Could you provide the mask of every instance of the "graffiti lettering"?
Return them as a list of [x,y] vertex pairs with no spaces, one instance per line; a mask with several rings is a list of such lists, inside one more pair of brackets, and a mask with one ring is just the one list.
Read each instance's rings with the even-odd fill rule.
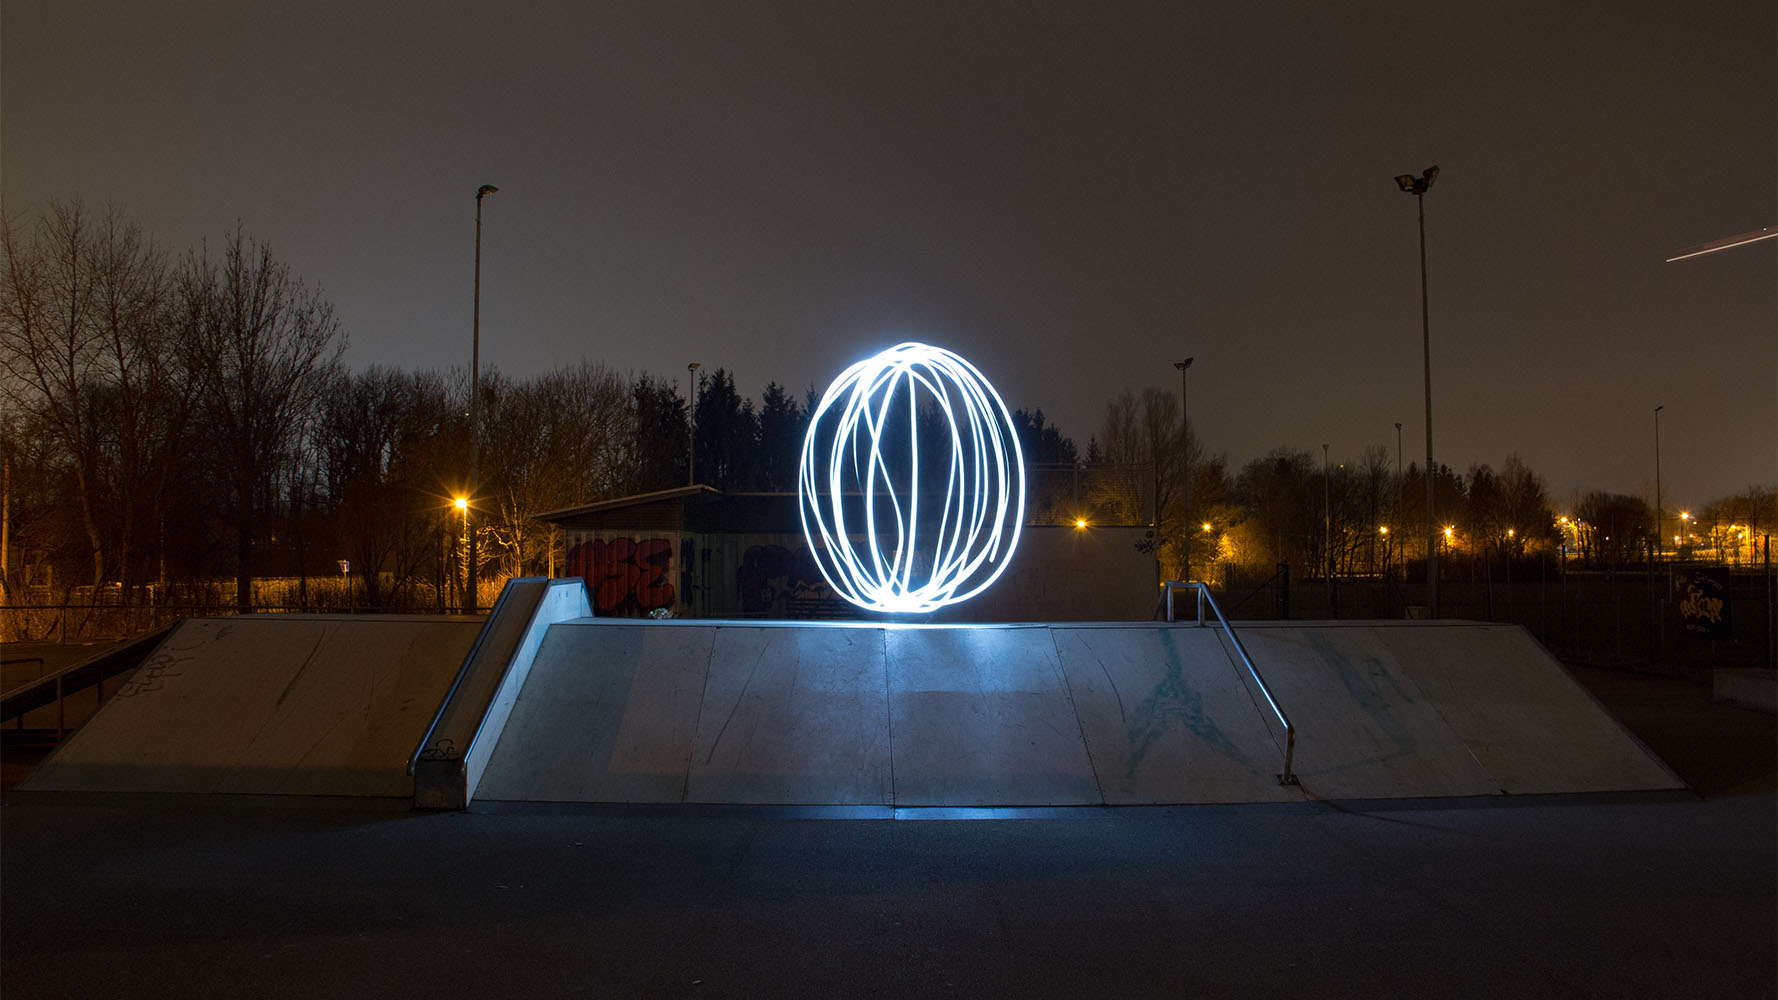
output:
[[1686,594],[1681,603],[1680,612],[1683,619],[1714,623],[1718,623],[1722,620],[1723,600],[1709,597],[1695,591]]
[[1675,571],[1673,578],[1682,628],[1689,634],[1710,639],[1725,640],[1732,638],[1731,606],[1729,602],[1730,579],[1727,569],[1722,567],[1694,567]]
[[568,573],[585,578],[597,614],[636,615],[673,605],[677,593],[668,576],[672,558],[671,539],[657,537],[640,540],[624,538],[583,542],[570,549],[567,557]]
[[807,546],[800,546],[794,553],[779,544],[753,545],[744,554],[737,576],[743,612],[778,617],[798,617],[825,610],[824,606],[835,601],[833,591],[821,574]]

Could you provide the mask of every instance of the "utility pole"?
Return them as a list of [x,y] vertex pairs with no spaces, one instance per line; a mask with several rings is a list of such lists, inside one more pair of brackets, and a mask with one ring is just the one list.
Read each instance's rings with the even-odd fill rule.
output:
[[695,410],[697,394],[696,389],[696,371],[701,367],[699,362],[688,363],[688,416],[689,420],[688,439],[688,486],[695,486]]
[[1437,535],[1435,501],[1435,466],[1433,452],[1429,319],[1424,211],[1424,195],[1436,180],[1440,168],[1433,166],[1426,169],[1418,179],[1410,175],[1398,175],[1395,180],[1402,191],[1415,196],[1418,209],[1423,331],[1423,353],[1427,466],[1425,471],[1427,514],[1426,526],[1427,544],[1428,610],[1429,617],[1438,618]]
[[1663,547],[1663,529],[1660,444],[1660,412],[1664,409],[1664,405],[1657,405],[1654,409],[1654,418],[1655,432],[1654,441],[1655,447],[1656,497],[1655,512],[1657,521],[1653,557],[1658,559]]
[[477,614],[477,543],[471,517],[474,499],[479,489],[479,283],[482,218],[482,202],[485,195],[497,192],[498,188],[485,184],[479,187],[476,196],[476,218],[471,397],[470,402],[471,464],[468,503],[464,510],[465,530],[468,535],[466,614]]
[[1189,413],[1187,405],[1187,371],[1193,363],[1194,357],[1188,357],[1174,365],[1180,371],[1182,386],[1182,476],[1181,494],[1182,500],[1181,526],[1182,536],[1182,581],[1191,582],[1191,547],[1192,527],[1189,509],[1190,476],[1189,447],[1190,442]]

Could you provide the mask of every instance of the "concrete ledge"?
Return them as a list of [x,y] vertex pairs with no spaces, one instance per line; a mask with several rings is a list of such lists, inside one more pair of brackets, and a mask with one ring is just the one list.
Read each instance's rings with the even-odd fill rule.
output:
[[1715,700],[1778,715],[1778,671],[1758,668],[1732,668],[1713,670],[1713,696]]

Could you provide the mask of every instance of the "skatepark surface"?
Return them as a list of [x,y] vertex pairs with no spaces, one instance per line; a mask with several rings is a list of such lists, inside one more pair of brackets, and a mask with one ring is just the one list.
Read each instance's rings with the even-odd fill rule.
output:
[[895,627],[863,624],[629,623],[590,618],[557,624],[545,640],[477,797],[499,800],[974,806],[1218,803],[1679,788],[1682,783],[1638,745],[1522,628],[1478,623],[1285,623],[1241,626],[1240,635],[1299,733],[1292,785],[1283,785],[1284,731],[1218,629],[1162,624]]
[[39,766],[29,780],[43,788],[70,791],[256,793],[319,795],[412,796],[404,770],[408,753],[424,731],[481,628],[479,619],[414,616],[278,615],[185,620],[58,752]]
[[1712,702],[1707,684],[1577,669],[1589,690],[1696,791],[1114,808],[922,809],[476,803],[466,812],[416,812],[398,798],[14,792],[0,800],[0,994],[17,998],[367,995],[693,997],[1583,997],[1773,997],[1778,981],[1773,715]]
[[[468,717],[457,742],[483,741],[488,762],[466,794],[483,801],[958,807],[1190,804],[1663,790],[1684,787],[1520,627],[1466,622],[1298,622],[1243,625],[1239,631],[1257,669],[1245,670],[1229,632],[1187,624],[928,626],[869,623],[653,622],[572,617],[544,627],[513,684],[501,684],[502,664],[460,680],[455,670],[475,638],[463,621],[295,617],[184,622],[122,689],[27,781],[28,790],[414,796],[406,758],[436,712]],[[508,690],[491,722],[476,726],[496,689]],[[465,706],[457,690],[482,690],[481,701]],[[504,619],[515,633],[526,614]]]

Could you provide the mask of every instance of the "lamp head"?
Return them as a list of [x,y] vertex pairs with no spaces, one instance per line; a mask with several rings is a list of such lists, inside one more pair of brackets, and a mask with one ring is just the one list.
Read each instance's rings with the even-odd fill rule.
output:
[[499,189],[492,185],[483,184],[479,188],[477,194],[478,201],[482,197],[489,194],[496,193]]
[[1192,357],[1188,357],[1180,362],[1176,362],[1175,365],[1176,369],[1183,371],[1191,367],[1195,359]]
[[1424,194],[1436,180],[1440,169],[1435,165],[1427,168],[1419,178],[1406,174],[1395,176],[1395,181],[1403,192],[1418,195]]

